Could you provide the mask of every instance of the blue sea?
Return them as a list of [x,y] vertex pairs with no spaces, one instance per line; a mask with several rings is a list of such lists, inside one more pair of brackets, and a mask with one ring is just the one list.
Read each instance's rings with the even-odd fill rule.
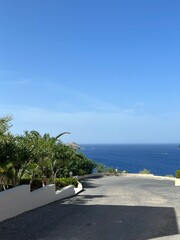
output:
[[87,157],[99,163],[102,163],[108,167],[113,167],[123,171],[125,170],[129,173],[137,173],[142,170],[145,169],[149,170],[152,174],[163,176],[168,175],[175,175],[175,171],[180,168],[180,149],[178,148],[179,144],[93,144],[85,144],[81,145],[83,149],[81,151]]

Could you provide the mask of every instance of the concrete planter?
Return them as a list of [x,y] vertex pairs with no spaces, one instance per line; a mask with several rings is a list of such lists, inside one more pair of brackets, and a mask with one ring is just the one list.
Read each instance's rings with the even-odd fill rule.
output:
[[175,181],[175,186],[180,186],[180,178],[176,178]]

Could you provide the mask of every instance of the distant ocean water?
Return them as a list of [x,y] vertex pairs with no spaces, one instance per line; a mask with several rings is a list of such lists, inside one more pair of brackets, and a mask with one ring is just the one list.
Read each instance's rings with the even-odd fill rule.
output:
[[167,175],[175,175],[175,171],[180,168],[180,149],[178,148],[178,144],[93,144],[85,144],[80,146],[84,148],[80,151],[83,153],[89,158],[99,163],[102,163],[108,167],[112,167],[117,168],[121,170],[125,170],[130,173],[137,173],[141,170],[145,169],[149,170],[153,174],[162,176]]

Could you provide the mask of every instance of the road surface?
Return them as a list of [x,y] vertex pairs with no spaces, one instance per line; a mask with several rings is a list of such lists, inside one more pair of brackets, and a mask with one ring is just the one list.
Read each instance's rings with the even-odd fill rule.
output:
[[180,239],[179,231],[180,215],[180,210],[179,206],[180,198],[180,187],[175,187],[173,181],[163,180],[158,180],[147,178],[119,176],[113,176],[109,177],[91,178],[82,181],[83,185],[85,189],[77,196],[61,201],[59,201],[20,215],[14,218],[4,221],[0,223],[0,239],[3,240],[145,240],[165,236],[169,239]]

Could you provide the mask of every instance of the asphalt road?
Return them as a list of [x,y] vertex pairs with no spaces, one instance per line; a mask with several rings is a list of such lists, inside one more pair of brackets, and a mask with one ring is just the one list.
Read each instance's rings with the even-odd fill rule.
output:
[[3,240],[120,240],[145,240],[160,237],[167,237],[167,239],[180,239],[179,231],[180,215],[180,209],[179,205],[180,199],[180,187],[175,187],[173,181],[148,179],[136,177],[112,176],[114,177],[106,177],[82,180],[85,190],[75,197],[61,201],[56,202],[34,210],[25,213],[13,218],[0,223],[0,239]]

